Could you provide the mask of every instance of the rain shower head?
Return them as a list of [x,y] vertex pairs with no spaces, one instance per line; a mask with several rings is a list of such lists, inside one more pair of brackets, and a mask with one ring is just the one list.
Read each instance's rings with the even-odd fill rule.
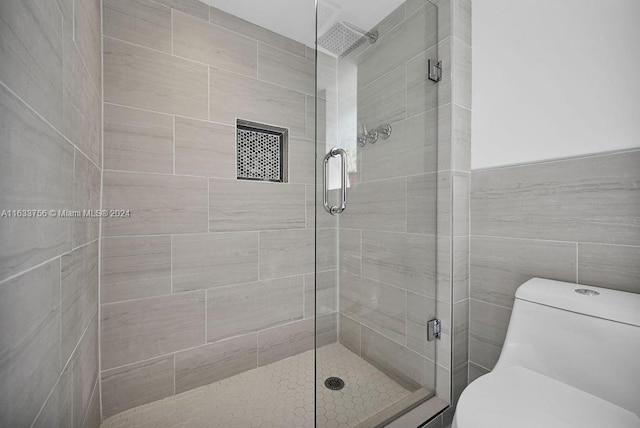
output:
[[377,31],[367,32],[350,23],[343,21],[335,24],[330,28],[321,36],[317,40],[318,45],[338,56],[344,55],[352,51],[364,43],[367,38],[372,44],[377,41],[378,35]]

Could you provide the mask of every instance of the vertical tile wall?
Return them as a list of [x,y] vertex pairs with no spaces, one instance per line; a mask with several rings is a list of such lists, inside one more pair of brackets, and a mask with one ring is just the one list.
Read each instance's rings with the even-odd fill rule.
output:
[[[301,44],[194,0],[104,0],[104,208],[131,209],[130,219],[106,219],[102,225],[101,314],[102,400],[104,417],[311,349],[314,343],[314,218],[315,52]],[[236,181],[235,118],[289,128],[289,183]],[[330,217],[319,230],[318,278],[323,300],[318,314],[330,327],[321,332],[319,344],[336,341],[336,220]],[[336,60],[322,56],[321,77],[335,86]],[[321,86],[322,99],[317,103],[324,111],[336,103]]]
[[640,149],[481,170],[472,171],[471,214],[471,281],[470,380],[492,370],[497,361],[504,341],[517,287],[532,277],[539,277],[640,293]]
[[34,426],[97,427],[100,422],[98,375],[98,286],[99,222],[98,218],[52,217],[50,210],[96,210],[100,208],[100,187],[102,160],[102,142],[101,19],[100,0],[8,0],[0,2],[0,204],[0,210],[44,210],[49,217],[22,218],[0,217],[0,386],[0,426]]

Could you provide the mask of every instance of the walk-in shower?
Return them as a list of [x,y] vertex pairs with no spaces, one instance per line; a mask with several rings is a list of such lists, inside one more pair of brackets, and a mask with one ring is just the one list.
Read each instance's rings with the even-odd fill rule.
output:
[[[102,377],[104,426],[118,426],[129,421],[169,425],[184,422],[214,426],[381,426],[437,394],[448,397],[448,336],[430,341],[429,320],[437,318],[436,301],[447,301],[444,272],[439,274],[436,201],[438,185],[437,84],[428,80],[427,61],[437,59],[437,7],[426,1],[318,3],[318,35],[301,36],[282,22],[267,23],[257,13],[212,0],[208,21],[171,4],[172,44],[163,54],[143,46],[151,42],[136,35],[137,10],[118,0],[105,0],[105,127],[108,146],[123,150],[122,134],[130,140],[145,129],[157,128],[167,114],[175,146],[174,162],[164,185],[193,193],[174,209],[194,208],[172,226],[156,225],[155,216],[167,202],[150,201],[127,190],[158,178],[136,172],[121,172],[117,162],[105,174],[105,205],[137,205],[142,222],[137,228],[124,221],[103,222],[103,287],[127,288],[120,272],[134,259],[144,256],[150,277],[162,277],[150,255],[168,246],[170,289],[132,299],[109,296],[102,306]],[[132,97],[128,92],[142,92],[137,75],[162,62],[174,68],[158,91],[170,96],[195,96],[183,105],[153,103],[153,92]],[[174,311],[176,323],[168,324],[158,312]],[[198,104],[200,78],[206,97]],[[174,80],[174,73],[186,73],[188,80]],[[145,115],[132,123],[129,115]],[[206,217],[199,218],[202,201]],[[166,7],[153,4],[159,14]]]
[[[452,185],[437,165],[451,137],[441,133],[439,83],[429,80],[429,61],[439,60],[439,8],[428,0],[268,0],[6,0],[0,5],[1,65],[2,157],[2,182],[25,184],[5,189],[2,204],[47,203],[57,209],[97,210],[101,216],[35,219],[30,223],[0,223],[1,236],[16,246],[4,246],[0,255],[2,322],[0,425],[5,426],[204,427],[377,427],[398,421],[430,399],[424,421],[450,401],[451,232],[446,197]],[[44,192],[43,179],[55,193]]]

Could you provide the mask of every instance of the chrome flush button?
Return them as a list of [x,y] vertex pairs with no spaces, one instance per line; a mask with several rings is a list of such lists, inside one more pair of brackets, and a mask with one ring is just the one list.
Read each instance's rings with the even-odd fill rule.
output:
[[582,295],[593,296],[598,296],[600,293],[594,290],[586,289],[576,289],[575,292]]

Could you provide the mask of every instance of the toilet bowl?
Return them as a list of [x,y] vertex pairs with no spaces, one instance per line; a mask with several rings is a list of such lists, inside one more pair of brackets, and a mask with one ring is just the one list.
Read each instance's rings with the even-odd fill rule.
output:
[[498,361],[493,371],[472,382],[459,397],[452,428],[579,428],[640,428],[640,295],[594,287],[535,278],[518,287],[506,338]]

